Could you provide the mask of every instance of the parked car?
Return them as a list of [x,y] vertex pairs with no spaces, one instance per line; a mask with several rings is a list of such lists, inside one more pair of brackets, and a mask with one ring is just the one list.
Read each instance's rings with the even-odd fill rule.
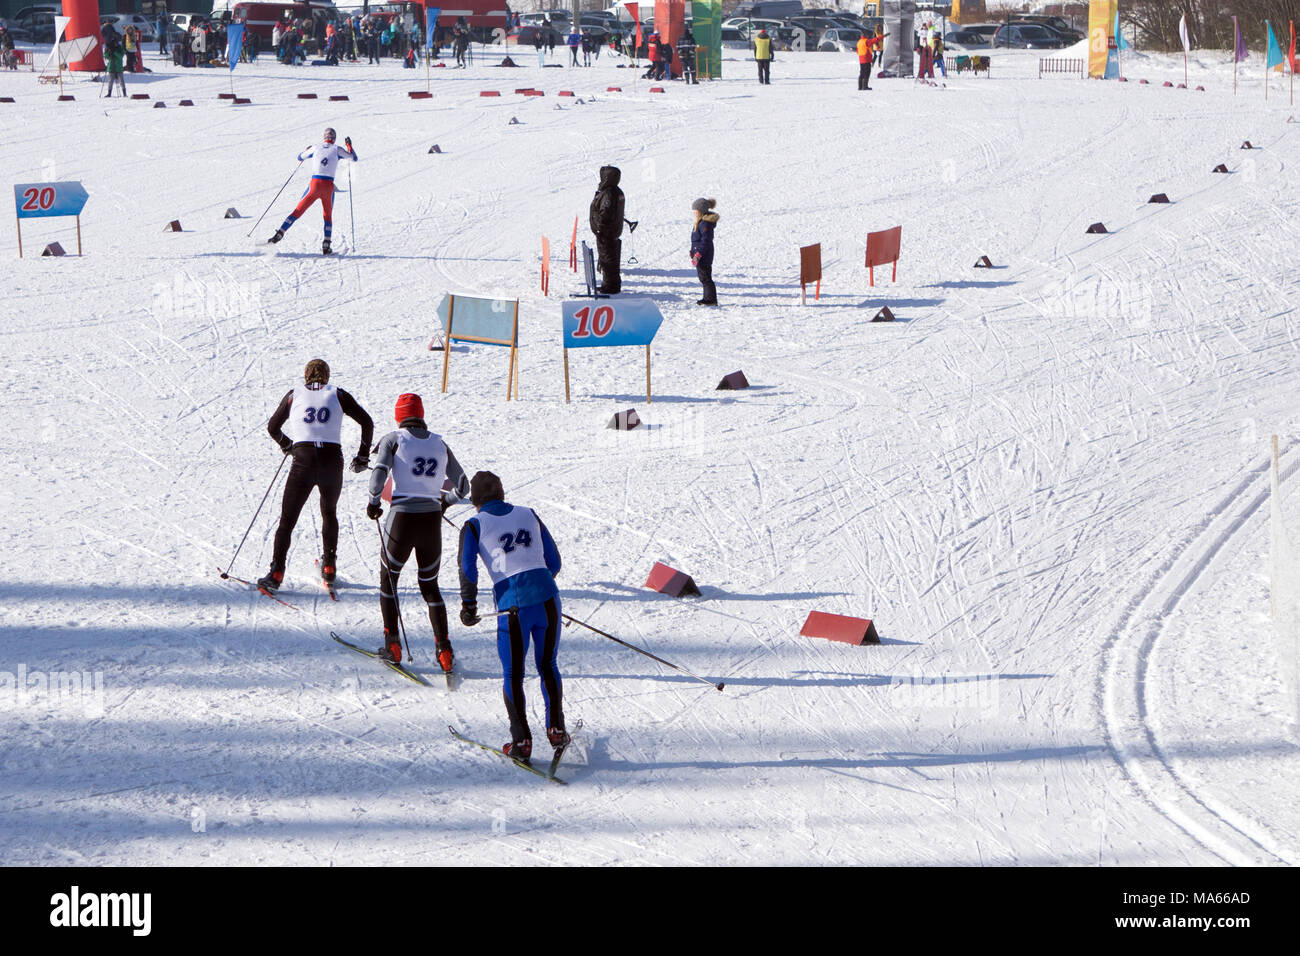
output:
[[859,28],[851,30],[837,28],[828,30],[823,33],[816,50],[826,52],[856,52],[856,46],[862,32]]
[[740,17],[732,17],[722,23],[722,27],[746,30],[752,29],[755,33],[760,29],[774,30],[786,26],[785,22],[775,19]]
[[956,50],[957,49],[965,50],[979,48],[984,48],[990,46],[990,36],[975,30],[960,29],[949,32],[944,38],[945,47]]
[[959,28],[959,32],[973,32],[982,35],[985,45],[991,45],[993,36],[1002,24],[994,22],[993,23],[971,24],[964,24]]
[[18,26],[9,20],[6,24],[6,28],[15,44],[33,44],[37,42],[31,33],[27,30]]
[[521,26],[515,33],[511,34],[513,43],[521,47],[534,48],[536,39],[540,36],[542,45],[546,46],[552,42],[558,47],[565,44],[566,35],[552,27],[541,24],[528,23]]
[[31,14],[41,12],[48,13],[52,16],[61,14],[62,5],[54,3],[41,3],[22,8],[15,13],[12,17],[9,26],[12,26],[12,21],[17,21],[29,17]]
[[1068,45],[1065,41],[1045,27],[1034,24],[1017,24],[1013,23],[1001,26],[993,37],[992,47],[1020,49],[1061,49]]
[[805,49],[814,50],[818,48],[821,36],[826,30],[839,28],[839,24],[829,19],[820,17],[801,17],[789,18],[785,24],[789,28],[803,31],[804,37]]
[[774,50],[786,51],[794,49],[796,38],[796,31],[788,26],[778,25],[769,25],[762,21],[755,20],[743,24],[735,29],[751,48],[754,39],[761,30],[765,30],[772,41]]
[[55,39],[55,29],[54,14],[47,11],[35,10],[22,17],[15,17],[10,22],[10,28],[15,27],[24,32],[31,38],[29,42],[53,44]]
[[1071,26],[1064,18],[1057,16],[1020,14],[1011,16],[1009,22],[1013,24],[1020,23],[1034,24],[1046,27],[1050,31],[1058,35],[1070,45],[1085,39],[1085,34]]
[[750,42],[744,34],[739,30],[733,27],[722,27],[720,31],[722,47],[730,49],[748,49],[750,46]]
[[133,26],[139,31],[142,42],[156,42],[156,32],[154,24],[139,14],[105,14],[100,17],[101,30],[105,25],[112,25],[115,31],[121,36],[125,36],[125,31],[128,26]]
[[759,0],[759,2],[743,2],[738,5],[733,12],[733,16],[749,16],[757,18],[770,18],[779,19],[800,16],[804,13],[801,0]]

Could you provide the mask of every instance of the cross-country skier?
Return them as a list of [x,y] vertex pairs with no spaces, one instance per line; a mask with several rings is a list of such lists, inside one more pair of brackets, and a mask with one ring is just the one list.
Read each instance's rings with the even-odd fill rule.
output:
[[453,651],[449,639],[448,618],[437,580],[441,562],[443,513],[449,505],[463,500],[469,495],[469,483],[460,464],[440,436],[429,431],[425,421],[422,399],[418,394],[406,393],[398,397],[393,415],[399,427],[379,442],[376,464],[371,473],[367,516],[376,521],[382,516],[381,497],[387,479],[393,480],[390,511],[382,532],[380,603],[384,626],[384,646],[379,649],[380,656],[398,663],[402,658],[396,596],[398,578],[413,550],[418,563],[418,582],[435,636],[438,662],[445,673],[453,669]]
[[336,131],[332,128],[325,128],[322,144],[309,148],[298,156],[300,162],[313,161],[313,170],[310,183],[296,207],[267,242],[278,243],[287,231],[317,199],[321,202],[324,222],[324,235],[322,254],[331,254],[332,219],[333,199],[335,188],[334,179],[340,160],[348,159],[355,163],[358,159],[349,137],[345,137],[345,147],[336,146]]
[[561,566],[560,554],[547,528],[532,509],[506,503],[500,478],[488,471],[476,472],[470,484],[470,499],[478,513],[462,525],[459,549],[462,624],[468,627],[477,623],[477,564],[480,556],[492,579],[497,618],[497,646],[503,669],[503,691],[512,740],[501,748],[507,755],[526,761],[531,757],[532,745],[523,685],[526,656],[531,638],[534,645],[534,659],[542,683],[547,737],[554,749],[568,744],[562,705],[562,682],[556,661],[561,622],[560,598],[554,579]]
[[269,572],[257,582],[259,588],[273,592],[282,584],[290,541],[297,519],[313,488],[319,489],[323,546],[320,569],[323,582],[331,585],[335,579],[338,530],[336,507],[343,481],[343,459],[341,447],[342,416],[347,415],[360,425],[362,434],[358,454],[352,459],[351,468],[354,473],[365,471],[369,463],[369,449],[373,436],[373,420],[349,393],[329,384],[330,370],[325,360],[313,359],[306,365],[303,384],[286,394],[268,423],[267,430],[286,455],[292,454],[293,462],[284,489],[280,521],[274,538],[273,555]]

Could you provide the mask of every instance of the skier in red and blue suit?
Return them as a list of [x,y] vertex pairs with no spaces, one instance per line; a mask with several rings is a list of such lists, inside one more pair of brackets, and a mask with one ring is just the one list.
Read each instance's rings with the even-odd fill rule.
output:
[[321,202],[324,221],[324,239],[321,252],[327,255],[331,253],[333,194],[335,190],[334,179],[340,160],[347,159],[356,162],[358,158],[349,138],[345,138],[345,147],[336,146],[336,131],[328,127],[324,132],[323,143],[317,146],[310,147],[298,156],[300,162],[313,161],[313,174],[308,187],[296,207],[267,242],[278,243],[287,231],[317,199]]
[[562,681],[556,662],[561,623],[560,598],[554,579],[561,567],[560,555],[551,534],[532,509],[506,503],[500,479],[492,472],[480,471],[470,481],[470,501],[478,512],[462,526],[459,549],[462,624],[468,627],[477,623],[477,567],[480,556],[491,577],[498,616],[497,645],[503,668],[503,694],[513,739],[501,749],[508,755],[526,762],[531,756],[532,744],[523,689],[526,656],[531,638],[534,646],[534,658],[542,684],[548,741],[557,749],[569,744],[562,707]]

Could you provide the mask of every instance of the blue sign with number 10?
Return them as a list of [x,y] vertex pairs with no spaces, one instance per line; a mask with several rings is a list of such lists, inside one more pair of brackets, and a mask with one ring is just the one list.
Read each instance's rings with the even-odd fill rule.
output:
[[662,314],[653,300],[642,298],[631,298],[607,303],[588,300],[564,301],[562,305],[564,348],[648,345],[652,342],[663,320]]

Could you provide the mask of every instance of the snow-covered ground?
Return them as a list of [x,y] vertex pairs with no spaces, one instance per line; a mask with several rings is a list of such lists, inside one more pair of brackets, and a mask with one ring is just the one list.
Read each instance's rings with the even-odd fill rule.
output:
[[[1226,56],[1195,57],[1189,92],[1159,86],[1182,77],[1182,58],[1130,57],[1128,84],[1037,78],[1033,54],[995,54],[993,78],[953,77],[936,87],[885,79],[859,94],[853,56],[781,55],[762,89],[743,60],[726,62],[727,80],[659,93],[605,56],[594,69],[437,69],[427,101],[423,69],[239,67],[233,86],[251,105],[228,105],[226,71],[173,71],[168,60],[128,86],[168,105],[101,99],[85,76],[70,80],[71,104],[27,73],[1,74],[0,163],[10,182],[80,179],[91,195],[81,224],[85,258],[34,256],[51,239],[76,249],[71,220],[28,223],[22,261],[10,237],[0,338],[8,479],[0,490],[0,843],[3,863],[1274,864],[1300,861],[1300,760],[1268,611],[1268,436],[1281,435],[1283,490],[1298,495],[1295,130],[1285,85],[1253,76],[1234,99]],[[430,421],[470,470],[496,470],[512,499],[536,507],[558,538],[566,612],[727,686],[723,694],[580,628],[566,629],[560,652],[569,718],[585,722],[561,789],[449,738],[448,723],[495,744],[507,738],[492,631],[452,626],[464,685],[423,690],[332,643],[330,629],[377,645],[376,538],[361,477],[348,474],[341,505],[341,601],[330,603],[311,582],[320,518],[309,503],[290,554],[289,610],[219,579],[281,458],[264,431],[271,409],[317,355],[387,430],[398,393],[422,392]],[[581,285],[564,261],[575,214],[584,222],[600,165],[620,165],[634,234],[623,291],[655,298],[667,318],[653,346],[655,401],[646,404],[638,349],[573,352],[573,403],[564,404],[559,303]],[[444,397],[433,310],[446,290],[521,298],[521,399],[507,404],[502,350],[456,348]],[[249,239],[249,229],[325,124],[352,138],[361,157],[336,204],[336,258],[319,257],[320,215],[315,207],[273,252],[264,242],[304,186],[301,172]],[[703,310],[687,253],[691,200],[717,197],[719,310]],[[813,609],[874,618],[884,643],[854,648],[798,636]],[[862,257],[866,231],[903,225],[898,281],[868,288]],[[247,578],[265,571],[278,503],[278,485],[232,571]],[[797,246],[820,241],[826,266],[820,302],[798,305]],[[695,576],[703,597],[674,600],[640,586],[659,559]],[[402,589],[418,667],[428,668],[432,640],[409,573]],[[613,412],[633,406],[648,424],[628,434],[604,429]],[[540,237],[552,240],[551,298],[538,292]],[[713,385],[739,368],[755,388],[722,394]],[[897,323],[867,321],[887,304]]]

